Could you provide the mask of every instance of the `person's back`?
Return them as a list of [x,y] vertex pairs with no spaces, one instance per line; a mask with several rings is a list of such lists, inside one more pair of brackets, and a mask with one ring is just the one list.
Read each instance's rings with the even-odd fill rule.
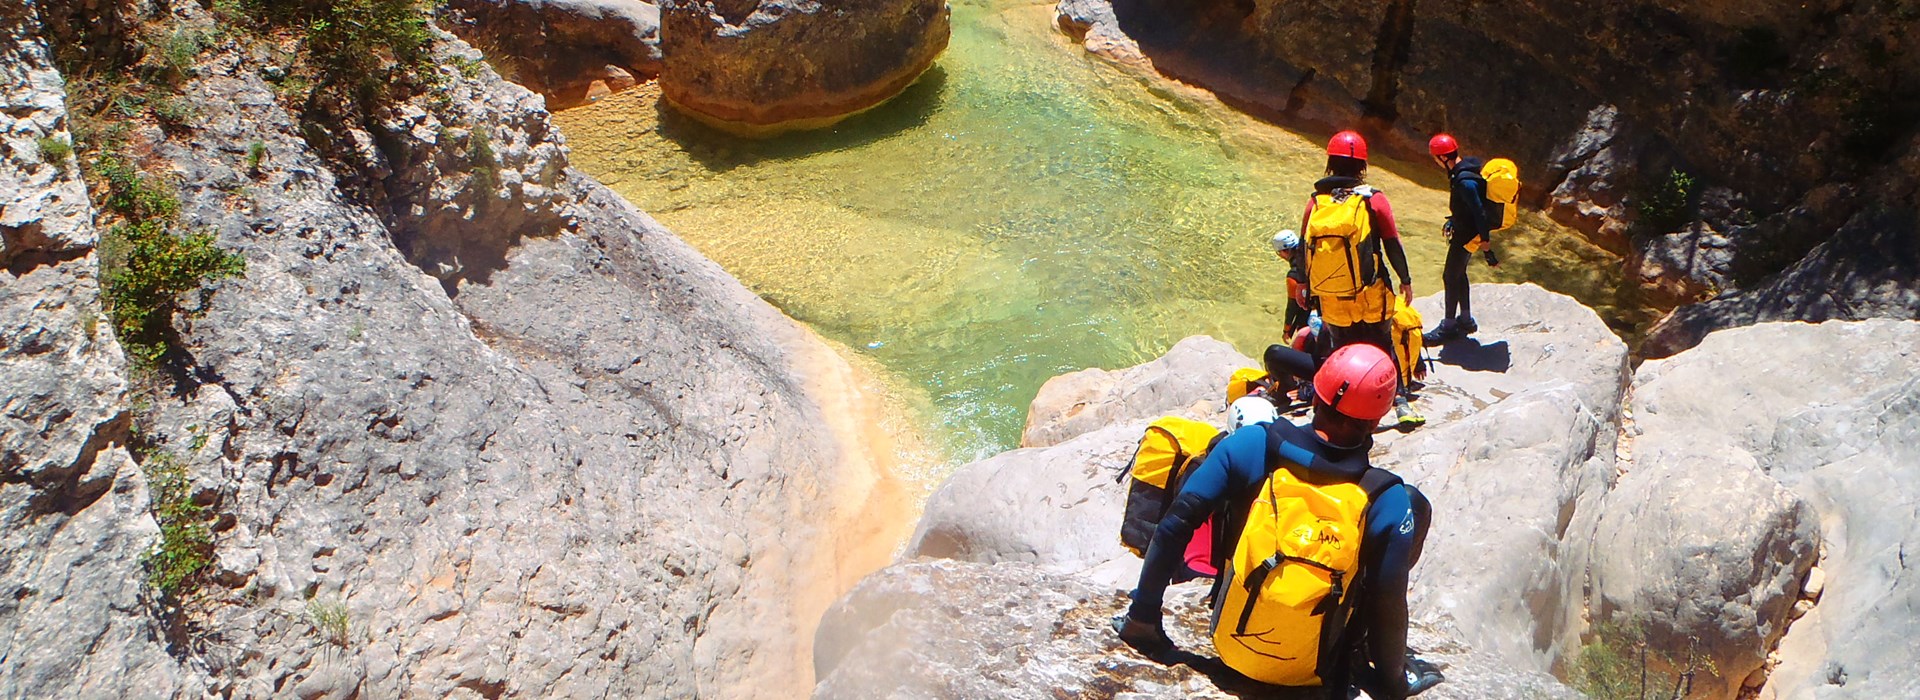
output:
[[[1223,439],[1203,464],[1190,475],[1150,543],[1132,606],[1115,624],[1123,640],[1152,656],[1174,649],[1161,627],[1163,594],[1197,523],[1215,514],[1216,542],[1246,545],[1247,517],[1271,480],[1284,477],[1291,484],[1364,484],[1378,487],[1367,494],[1359,524],[1358,586],[1344,579],[1356,596],[1345,596],[1337,583],[1328,597],[1350,613],[1350,633],[1317,642],[1343,651],[1359,643],[1372,663],[1356,665],[1356,661],[1337,654],[1312,669],[1331,697],[1345,698],[1347,688],[1359,686],[1381,700],[1404,697],[1439,681],[1437,673],[1410,682],[1406,677],[1405,656],[1407,574],[1418,557],[1431,511],[1417,490],[1370,466],[1367,454],[1373,426],[1391,405],[1397,372],[1391,358],[1372,346],[1358,345],[1335,352],[1317,375],[1313,431],[1277,419],[1264,429],[1244,428]],[[1271,677],[1253,655],[1223,650],[1220,634],[1238,634],[1244,616],[1216,621],[1216,648],[1228,665],[1254,678]],[[1292,626],[1282,634],[1312,641],[1315,631]],[[1266,582],[1247,586],[1242,575],[1240,587],[1266,590]],[[1276,550],[1275,566],[1308,566],[1283,562]],[[1292,575],[1282,572],[1272,585]],[[1236,611],[1255,604],[1245,600]],[[1216,553],[1233,550],[1216,546]]]

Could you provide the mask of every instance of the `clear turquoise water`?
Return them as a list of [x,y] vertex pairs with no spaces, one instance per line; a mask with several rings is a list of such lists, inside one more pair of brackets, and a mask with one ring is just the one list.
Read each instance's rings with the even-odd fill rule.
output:
[[[1322,166],[1319,136],[1301,136],[1245,118],[1183,88],[1142,78],[1090,56],[1052,28],[1052,3],[968,0],[953,3],[953,40],[933,71],[894,101],[826,130],[758,142],[726,136],[660,110],[650,90],[631,91],[557,116],[580,166],[629,197],[788,314],[876,360],[921,398],[925,421],[950,459],[957,462],[1017,446],[1028,403],[1047,378],[1086,367],[1125,367],[1158,355],[1184,336],[1210,333],[1253,355],[1279,334],[1283,267],[1266,246],[1272,231],[1297,224],[1305,195]],[[1386,164],[1372,178],[1392,194],[1424,294],[1437,290],[1444,198],[1437,173]],[[1423,178],[1412,183],[1384,169]]]

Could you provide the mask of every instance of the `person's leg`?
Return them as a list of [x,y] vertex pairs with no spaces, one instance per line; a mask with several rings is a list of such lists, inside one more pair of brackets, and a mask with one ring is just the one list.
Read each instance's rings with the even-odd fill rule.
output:
[[1442,277],[1445,300],[1445,316],[1444,325],[1462,315],[1470,316],[1470,312],[1463,311],[1462,307],[1466,305],[1466,297],[1468,290],[1467,266],[1471,255],[1465,248],[1458,245],[1449,245],[1444,264]]

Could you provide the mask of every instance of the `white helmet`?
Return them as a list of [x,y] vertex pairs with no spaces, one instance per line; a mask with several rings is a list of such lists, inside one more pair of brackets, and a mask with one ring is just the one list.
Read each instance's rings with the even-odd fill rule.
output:
[[1237,431],[1247,425],[1271,423],[1279,418],[1278,410],[1273,402],[1264,396],[1249,395],[1235,401],[1229,406],[1230,431]]
[[1294,230],[1284,229],[1274,235],[1271,242],[1276,253],[1284,254],[1288,251],[1298,248],[1301,244],[1301,240]]

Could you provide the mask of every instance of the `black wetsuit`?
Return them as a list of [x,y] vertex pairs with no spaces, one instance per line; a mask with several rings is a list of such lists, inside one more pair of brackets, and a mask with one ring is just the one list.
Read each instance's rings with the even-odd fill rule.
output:
[[[1199,467],[1189,474],[1150,542],[1128,614],[1135,621],[1160,623],[1165,589],[1178,569],[1197,525],[1215,516],[1215,559],[1231,556],[1253,499],[1272,470],[1288,467],[1320,478],[1355,477],[1366,469],[1371,442],[1354,448],[1334,448],[1319,439],[1312,431],[1281,419],[1269,425],[1246,426],[1219,442]],[[1420,555],[1432,514],[1427,500],[1413,485],[1403,484],[1384,490],[1366,509],[1361,546],[1360,598],[1351,639],[1371,662],[1352,662],[1325,678],[1327,696],[1345,700],[1347,688],[1358,685],[1380,700],[1399,700],[1408,694],[1404,670],[1409,574]]]
[[1466,272],[1472,254],[1465,246],[1474,239],[1490,236],[1490,224],[1486,209],[1486,182],[1480,173],[1483,166],[1482,160],[1476,157],[1464,157],[1450,171],[1450,217],[1451,232],[1442,278],[1444,287],[1446,320],[1471,319],[1470,282]]

